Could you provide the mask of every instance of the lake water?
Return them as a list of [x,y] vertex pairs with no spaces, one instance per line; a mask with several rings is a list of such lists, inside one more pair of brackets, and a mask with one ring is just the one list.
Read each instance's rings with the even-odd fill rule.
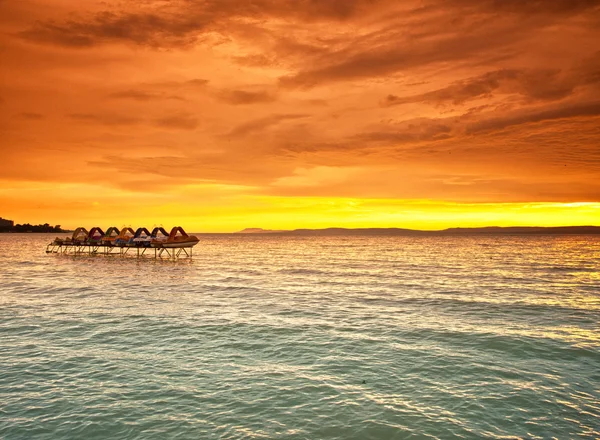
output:
[[203,235],[192,260],[170,261],[102,256],[45,255],[45,244],[55,236],[40,234],[0,234],[0,439],[253,439],[556,438],[600,438],[600,236],[475,237],[291,237]]

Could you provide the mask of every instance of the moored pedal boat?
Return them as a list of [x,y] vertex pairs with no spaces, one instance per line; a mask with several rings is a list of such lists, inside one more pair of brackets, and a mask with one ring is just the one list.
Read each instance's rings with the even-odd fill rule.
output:
[[115,227],[110,227],[102,239],[102,244],[106,246],[113,246],[115,241],[118,237],[120,233],[119,229]]
[[195,246],[200,240],[195,236],[190,236],[184,231],[182,227],[174,227],[171,231],[168,238],[162,245],[162,247],[167,248],[189,248]]
[[131,244],[136,247],[150,247],[152,239],[150,232],[145,228],[138,228],[135,233],[133,237],[130,241]]
[[98,245],[102,243],[103,238],[105,235],[104,231],[99,227],[93,227],[89,232],[87,240],[88,244],[94,245]]
[[46,246],[46,253],[55,253],[77,255],[81,254],[98,255],[113,255],[117,254],[121,256],[136,254],[138,258],[153,253],[155,258],[167,257],[176,259],[183,255],[191,258],[192,254],[191,248],[200,242],[198,237],[187,234],[182,227],[176,226],[168,234],[163,227],[155,227],[151,233],[145,228],[141,227],[134,231],[131,227],[126,227],[119,231],[116,227],[109,228],[105,234],[100,227],[94,227],[88,232],[87,228],[80,227],[75,230],[72,236],[62,239],[58,237]]
[[78,245],[82,245],[86,244],[86,243],[89,233],[86,228],[80,227],[74,231],[71,241],[74,244]]
[[121,231],[119,235],[114,241],[114,245],[116,246],[123,247],[129,244],[130,240],[134,237],[135,233],[132,228],[128,227],[124,227]]
[[169,236],[169,235],[163,227],[156,227],[152,230],[151,237],[151,247],[159,248],[162,247],[164,243],[168,240]]

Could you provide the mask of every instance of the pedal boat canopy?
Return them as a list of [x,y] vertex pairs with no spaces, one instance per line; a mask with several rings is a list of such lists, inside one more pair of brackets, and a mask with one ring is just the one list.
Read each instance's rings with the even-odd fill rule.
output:
[[135,246],[138,246],[149,247],[152,239],[151,234],[147,229],[142,227],[137,229],[133,237],[132,241]]
[[112,245],[120,233],[119,229],[115,227],[110,227],[107,231],[102,240],[103,244],[108,245]]
[[195,236],[190,236],[184,231],[182,227],[178,226],[172,229],[167,240],[163,242],[162,246],[168,248],[177,248],[192,247],[196,245],[200,240]]
[[169,235],[163,227],[156,227],[152,230],[151,237],[151,246],[154,247],[162,247],[162,244],[167,241]]
[[90,231],[88,235],[88,242],[91,244],[97,244],[102,241],[102,240],[105,235],[104,231],[99,227],[93,227]]
[[133,238],[135,234],[135,233],[132,228],[128,227],[124,228],[123,228],[118,236],[114,241],[115,246],[124,246],[129,243]]
[[78,227],[74,232],[72,236],[72,241],[76,243],[83,243],[87,240],[89,233],[86,229],[82,227]]

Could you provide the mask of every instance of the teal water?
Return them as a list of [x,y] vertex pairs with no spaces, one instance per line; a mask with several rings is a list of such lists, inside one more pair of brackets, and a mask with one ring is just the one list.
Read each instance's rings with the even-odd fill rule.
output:
[[41,234],[0,234],[0,439],[259,439],[600,438],[600,237],[573,236],[416,238],[394,237],[330,237],[202,236],[191,261],[159,261],[117,257],[45,255],[45,245],[52,237]]

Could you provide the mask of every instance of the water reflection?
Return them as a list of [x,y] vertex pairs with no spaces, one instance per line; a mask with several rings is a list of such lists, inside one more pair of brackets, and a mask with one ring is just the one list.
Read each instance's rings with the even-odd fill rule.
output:
[[[542,437],[550,431],[556,438],[595,437],[600,399],[595,391],[600,367],[600,289],[600,237],[478,237],[472,238],[202,236],[192,260],[177,261],[96,256],[45,255],[46,235],[0,234],[0,350],[0,386],[19,391],[2,395],[11,417],[34,431],[40,420],[26,411],[45,395],[63,403],[45,409],[57,420],[64,416],[83,424],[97,413],[85,396],[93,396],[105,409],[116,403],[108,397],[123,390],[130,400],[120,401],[124,412],[109,416],[114,436],[123,436],[126,414],[136,414],[136,426],[153,427],[155,408],[169,416],[159,422],[176,430],[173,420],[190,420],[203,436],[264,432],[269,437],[296,430],[309,438],[343,438],[365,429],[365,436],[389,438],[399,431],[406,436],[412,432],[437,437]],[[336,434],[319,430],[324,423],[337,428]],[[264,428],[266,418],[282,429]],[[49,421],[56,433],[62,424]],[[553,420],[543,419],[549,414],[561,414]]]

